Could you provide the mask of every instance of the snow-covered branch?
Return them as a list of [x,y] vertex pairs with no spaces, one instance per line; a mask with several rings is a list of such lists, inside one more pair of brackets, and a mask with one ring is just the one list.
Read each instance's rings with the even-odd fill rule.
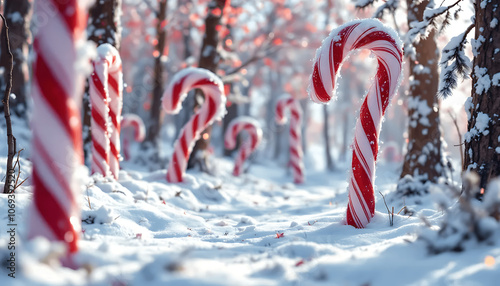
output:
[[[426,38],[429,34],[432,29],[438,29],[438,25],[442,27],[438,31],[442,32],[446,26],[450,24],[451,17],[453,8],[460,4],[464,0],[457,0],[456,2],[448,6],[442,6],[434,9],[429,7],[424,11],[423,20],[420,22],[415,21],[410,24],[411,28],[408,33],[408,37],[411,43],[416,43],[422,38]],[[429,4],[433,4],[432,0]],[[444,19],[440,18],[444,15]]]
[[467,34],[471,31],[475,24],[471,24],[464,33],[452,38],[448,44],[444,47],[440,64],[442,68],[439,85],[439,89],[438,93],[440,97],[446,98],[452,94],[452,90],[457,87],[457,78],[468,79],[471,68],[471,60],[465,55],[464,50],[465,45],[467,42]]
[[396,10],[399,6],[399,0],[387,0],[389,1],[385,1],[384,4],[377,8],[376,13],[375,11],[374,17],[377,18],[381,19],[387,11],[390,14],[394,14]]
[[378,0],[356,0],[355,3],[355,7],[358,9],[362,9],[372,5],[374,5],[374,3]]

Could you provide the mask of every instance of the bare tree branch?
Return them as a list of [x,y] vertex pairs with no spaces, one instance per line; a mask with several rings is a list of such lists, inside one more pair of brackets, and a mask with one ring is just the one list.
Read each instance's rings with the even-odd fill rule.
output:
[[15,170],[12,165],[14,157],[16,153],[16,140],[12,133],[12,125],[10,117],[10,112],[9,101],[11,92],[12,84],[13,58],[12,53],[10,49],[10,45],[7,22],[4,16],[1,13],[0,16],[2,18],[5,31],[5,42],[6,44],[5,49],[9,56],[9,61],[7,79],[7,83],[4,95],[2,102],[4,106],[4,114],[6,122],[7,134],[8,154],[6,172],[6,176],[4,188],[4,193],[13,193],[14,174]]

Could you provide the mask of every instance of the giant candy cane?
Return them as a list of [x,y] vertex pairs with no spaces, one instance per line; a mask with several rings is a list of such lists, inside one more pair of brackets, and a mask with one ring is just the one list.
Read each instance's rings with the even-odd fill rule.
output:
[[183,128],[175,144],[173,153],[167,171],[167,181],[173,183],[182,182],[187,165],[187,161],[196,141],[199,137],[201,132],[215,120],[222,118],[225,114],[225,104],[226,100],[224,92],[223,84],[219,77],[207,70],[199,68],[187,68],[176,74],[165,91],[162,100],[163,109],[168,113],[175,114],[179,112],[182,107],[181,104],[189,91],[198,88],[205,94],[205,101],[201,107]]
[[[28,237],[42,236],[50,240],[65,242],[70,253],[77,251],[77,243],[81,227],[80,211],[78,198],[80,194],[80,181],[78,169],[83,165],[82,133],[80,109],[81,95],[84,88],[84,75],[78,62],[77,50],[85,41],[84,35],[87,19],[87,15],[81,1],[73,0],[62,1],[46,0],[37,0],[34,7],[35,19],[38,15],[46,20],[43,27],[37,31],[34,42],[34,48],[36,55],[33,65],[33,82],[32,86],[33,108],[32,128],[33,132],[32,153],[33,206],[29,220]],[[48,6],[56,12],[48,18],[46,14]]]
[[235,165],[233,171],[233,176],[239,176],[242,171],[244,162],[248,157],[256,148],[260,142],[262,138],[262,130],[256,120],[250,117],[241,116],[231,121],[227,128],[225,135],[225,147],[228,149],[234,149],[236,146],[237,135],[244,130],[249,134],[250,138],[244,142],[240,149],[235,161]]
[[115,179],[118,179],[120,152],[120,129],[122,105],[123,77],[121,60],[118,51],[111,44],[102,44],[97,49],[98,56],[93,63],[94,71],[89,82],[89,92],[92,109],[91,129],[92,131],[92,163],[91,165],[92,173],[99,173],[106,176],[110,170]]
[[351,51],[359,49],[369,49],[375,56],[378,63],[377,73],[374,82],[371,86],[361,108],[355,131],[355,136],[353,144],[352,169],[349,187],[349,201],[347,211],[347,224],[363,229],[374,215],[375,207],[374,189],[375,165],[378,149],[378,139],[383,115],[392,97],[396,92],[402,73],[403,51],[401,42],[395,32],[384,26],[377,20],[370,19],[353,21],[333,30],[317,52],[316,58],[313,65],[313,73],[311,77],[311,85],[310,96],[313,101],[320,103],[328,103],[333,96],[333,91],[335,84],[335,79],[339,71],[341,64]]
[[[143,121],[138,115],[134,114],[125,114],[121,122],[121,127],[124,131],[129,128],[133,129],[134,133],[134,140],[137,142],[142,142],[145,138],[145,126]],[[123,134],[123,150],[124,158],[127,162],[130,158],[130,147],[129,138],[129,134]]]
[[286,123],[285,109],[289,109],[291,117],[290,122],[290,158],[289,162],[292,168],[292,172],[294,177],[294,183],[299,184],[304,182],[304,175],[303,154],[301,138],[302,109],[297,99],[289,97],[282,97],[277,101],[275,119],[278,124],[282,124]]

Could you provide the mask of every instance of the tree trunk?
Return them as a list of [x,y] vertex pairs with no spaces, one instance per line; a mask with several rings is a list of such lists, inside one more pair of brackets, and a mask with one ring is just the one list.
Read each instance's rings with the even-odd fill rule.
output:
[[304,158],[307,156],[308,152],[308,143],[307,132],[308,128],[307,124],[310,118],[310,113],[308,107],[309,99],[305,99],[307,100],[299,100],[303,113],[301,125],[301,135],[302,133],[301,140]]
[[[204,36],[201,50],[199,64],[198,66],[216,73],[220,58],[220,56],[217,51],[219,40],[218,26],[220,26],[223,15],[225,5],[227,0],[212,0],[208,5],[208,13],[205,22],[205,36]],[[200,165],[202,170],[208,170],[207,161],[207,151],[210,141],[212,127],[210,124],[201,134],[200,139],[196,142],[188,162],[188,169],[192,168],[196,165]],[[199,91],[195,95],[195,109],[202,105],[205,96]]]
[[[473,62],[472,83],[472,101],[468,126],[468,131],[465,136],[465,161],[464,170],[476,171],[480,177],[480,187],[485,188],[491,179],[500,175],[500,122],[500,52],[500,37],[498,37],[498,26],[491,25],[498,16],[497,1],[475,1],[475,40],[477,48]],[[484,4],[484,8],[480,7]]]
[[[94,42],[98,45],[109,43],[117,49],[120,49],[121,37],[121,18],[120,20],[122,0],[97,0],[91,8],[89,12],[88,39]],[[90,100],[88,94],[88,86],[86,86],[86,90],[83,97],[83,130],[87,130],[83,137],[85,157],[85,159],[90,151],[90,144],[92,139],[90,127],[91,119]]]
[[[227,111],[223,121],[223,135],[225,135],[225,133],[230,122],[237,117],[238,117],[238,105],[232,102],[228,101],[228,104],[226,109]],[[238,134],[237,146],[233,149],[226,149],[224,145],[224,149],[223,154],[225,156],[231,156],[233,152],[239,148],[239,142],[240,142],[239,138],[240,136]],[[230,84],[230,92],[233,92],[233,84]],[[230,95],[225,95],[228,96]]]
[[[153,96],[152,100],[150,118],[147,129],[147,134],[144,147],[145,145],[152,145],[156,150],[158,145],[158,141],[161,125],[161,98],[163,93],[164,79],[163,81],[164,68],[162,60],[164,50],[167,44],[166,42],[167,36],[166,27],[166,20],[168,5],[168,0],[161,0],[159,3],[159,10],[157,14],[157,24],[156,29],[158,42],[155,50],[154,79]],[[151,158],[155,160],[159,158]]]
[[[4,12],[9,29],[10,46],[12,51],[14,64],[12,74],[12,92],[16,97],[10,101],[10,109],[17,115],[21,117],[26,117],[26,112],[27,102],[26,98],[29,79],[28,57],[31,40],[30,26],[32,11],[32,1],[26,0],[5,0]],[[4,76],[1,80],[1,87],[4,88],[7,81],[7,69],[10,60],[7,52],[2,49],[0,60],[0,67],[4,68]],[[2,31],[1,40],[1,46],[5,48],[5,38],[4,31]]]
[[[226,114],[223,119],[223,131],[222,133],[224,137],[227,128],[231,121],[238,117],[239,103],[230,101],[231,94],[235,94],[234,90],[235,86],[232,82],[229,86],[229,94],[226,94],[227,99],[226,110]],[[238,135],[236,147],[233,149],[227,149],[223,145],[223,156],[231,156],[233,152],[237,150],[240,146],[240,141],[241,136]],[[225,39],[231,39],[232,35],[232,29],[230,24],[225,24],[229,32]],[[237,94],[240,95],[242,94]]]
[[[401,178],[407,175],[412,176],[415,182],[424,183],[428,181],[435,183],[443,174],[443,170],[441,150],[441,133],[439,127],[440,122],[437,98],[437,93],[439,81],[438,66],[439,54],[436,43],[434,30],[432,31],[426,39],[422,39],[419,43],[415,45],[416,52],[415,59],[410,61],[410,77],[414,77],[410,84],[408,103],[408,113],[409,119],[407,153],[405,157]],[[430,1],[426,0],[415,5],[415,1],[407,0],[408,10],[408,23],[415,21],[422,21],[424,11]],[[408,184],[401,183],[397,190],[407,194],[413,194],[416,190],[413,188],[408,190]]]
[[[323,109],[323,118],[324,122],[323,129],[323,133],[325,148],[325,157],[327,168],[327,170],[332,171],[334,170],[334,165],[331,153],[329,135],[330,135],[329,114],[328,106],[324,104]],[[326,4],[326,9],[325,14],[326,12],[325,25],[325,29],[327,28],[330,20],[330,14],[333,7],[333,2],[332,0],[328,0]],[[328,33],[331,31],[327,31]]]
[[334,170],[334,165],[331,153],[330,142],[329,137],[330,139],[329,132],[330,128],[329,121],[329,117],[328,106],[324,104],[323,109],[323,121],[324,119],[323,133],[325,148],[325,157],[327,166],[327,170],[332,171]]
[[99,45],[106,43],[110,44],[117,49],[120,49],[121,37],[121,18],[120,20],[122,0],[97,0],[91,8],[89,12],[89,26],[88,31],[89,35],[89,39]]
[[[174,117],[175,119],[175,124],[176,130],[174,138],[178,138],[181,130],[185,124],[189,121],[191,112],[189,111],[193,110],[192,103],[195,102],[188,100],[184,100],[182,103],[182,107],[178,115]],[[184,54],[183,56],[185,61],[192,56],[192,48],[190,32],[192,27],[190,21],[183,29],[182,33],[184,48]],[[190,91],[187,98],[191,98],[193,91]]]

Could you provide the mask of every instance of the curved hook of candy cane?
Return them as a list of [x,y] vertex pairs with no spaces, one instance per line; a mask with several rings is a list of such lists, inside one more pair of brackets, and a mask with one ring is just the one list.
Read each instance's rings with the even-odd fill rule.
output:
[[304,175],[303,154],[301,137],[302,109],[298,101],[295,99],[287,95],[280,98],[277,102],[275,116],[276,122],[279,124],[285,124],[287,120],[285,113],[286,108],[290,110],[291,117],[290,122],[290,164],[294,178],[294,183],[299,184],[304,182]]
[[250,117],[246,116],[240,116],[230,122],[225,133],[225,147],[228,149],[234,149],[236,146],[237,136],[240,132],[244,130],[249,134],[249,138],[242,145],[240,149],[236,158],[233,173],[234,176],[239,176],[242,171],[244,162],[249,156],[257,147],[260,143],[262,139],[262,130],[259,123],[254,119]]
[[174,152],[167,168],[167,181],[173,183],[182,182],[187,165],[187,161],[196,141],[199,137],[202,131],[215,120],[223,118],[226,110],[225,107],[226,99],[223,84],[221,79],[213,73],[205,69],[199,68],[186,68],[175,75],[163,95],[162,100],[162,106],[166,113],[175,114],[180,111],[182,102],[185,98],[190,90],[199,89],[205,94],[205,101],[201,107],[182,129],[178,139],[174,145]]
[[359,49],[368,49],[374,54],[378,62],[377,73],[374,82],[371,86],[360,110],[360,116],[356,125],[353,151],[352,168],[349,187],[349,202],[347,210],[347,223],[358,228],[362,228],[366,226],[374,215],[375,209],[374,183],[375,175],[375,165],[378,149],[378,137],[384,112],[390,101],[396,92],[402,77],[403,51],[403,45],[396,33],[390,28],[383,25],[380,21],[371,19],[353,21],[333,30],[317,52],[313,67],[313,71],[310,81],[309,93],[312,100],[318,103],[327,103],[332,99],[335,80],[344,59],[348,56],[350,52]]
[[[134,140],[137,142],[142,142],[145,138],[145,126],[143,121],[138,115],[134,114],[124,114],[121,121],[121,125],[122,131],[129,128],[133,129],[134,133]],[[123,150],[124,158],[127,162],[130,158],[129,138],[127,136],[123,136],[122,141],[123,139]]]

